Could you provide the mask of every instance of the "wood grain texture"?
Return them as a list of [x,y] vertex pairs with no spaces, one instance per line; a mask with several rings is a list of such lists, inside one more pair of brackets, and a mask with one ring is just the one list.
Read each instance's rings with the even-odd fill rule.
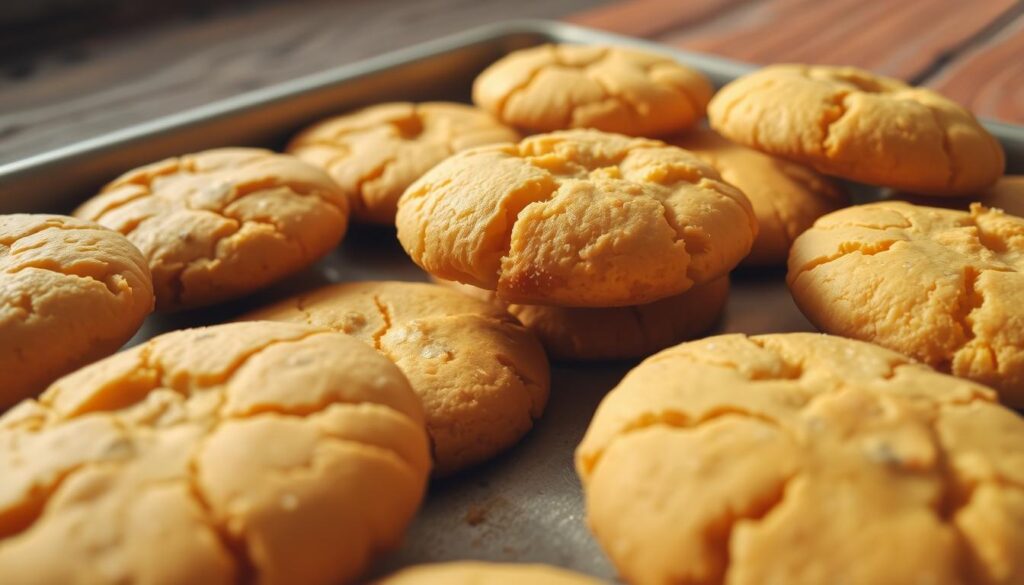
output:
[[971,109],[979,115],[1024,124],[1024,16],[1017,19],[1001,33],[964,54],[941,70],[927,84]]
[[903,79],[914,79],[946,54],[969,40],[1002,14],[1014,8],[1014,0],[917,0],[906,2],[895,2],[888,0],[768,0],[739,6],[724,11],[697,26],[658,34],[655,39],[678,47],[721,55],[753,63],[791,62],[854,65]]
[[617,2],[581,12],[570,16],[566,20],[573,23],[642,38],[655,38],[696,25],[728,9],[751,2],[751,0],[622,0]]
[[[0,163],[15,160],[56,147],[220,99],[490,22],[523,17],[555,18],[599,4],[604,0],[517,0],[513,3],[502,0],[384,0],[337,2],[314,0],[258,5],[205,19],[185,19],[165,25],[143,27],[116,35],[94,39],[74,47],[57,48],[22,67],[22,71],[0,77]],[[72,60],[63,56],[70,50],[78,56]]]

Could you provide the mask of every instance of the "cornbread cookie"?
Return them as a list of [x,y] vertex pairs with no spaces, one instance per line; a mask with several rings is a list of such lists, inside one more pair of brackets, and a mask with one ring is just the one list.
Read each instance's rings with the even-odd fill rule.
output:
[[113,352],[132,337],[153,307],[153,287],[145,260],[137,249],[121,235],[92,223],[65,216],[17,214],[0,216],[0,374],[0,411],[41,390],[61,375]]
[[740,263],[749,266],[772,266],[785,264],[792,241],[819,217],[848,204],[848,198],[837,184],[807,167],[765,154],[729,141],[711,130],[700,129],[676,138],[672,143],[690,151],[707,161],[718,170],[723,180],[740,189],[749,198],[757,219],[759,230],[749,255]]
[[638,305],[683,293],[695,284],[707,283],[729,272],[748,252],[758,228],[750,203],[739,190],[721,181],[715,169],[686,151],[660,142],[578,129],[531,137],[516,145],[492,145],[461,152],[444,161],[412,185],[400,199],[397,223],[399,240],[414,261],[434,276],[497,291],[502,298],[514,303],[590,307]]
[[631,371],[600,405],[575,457],[583,481],[589,525],[626,582],[642,585],[659,583],[816,585],[836,582],[877,585],[986,583],[1007,585],[1024,582],[1024,419],[998,404],[986,387],[938,373],[899,354],[865,343],[817,334],[795,333],[758,336],[722,335],[680,345],[653,356]]
[[478,76],[473,85],[473,101],[506,123],[531,130],[544,132],[572,128],[588,128],[639,136],[661,136],[691,127],[703,117],[713,91],[711,83],[700,72],[680,64],[667,56],[621,47],[605,47],[570,45],[544,45],[513,52],[493,64]]
[[368,343],[395,363],[405,374],[425,407],[427,428],[432,440],[435,476],[446,475],[485,460],[517,442],[543,412],[549,393],[549,367],[541,345],[504,310],[438,285],[402,282],[362,282],[327,286],[251,313],[241,318],[310,323],[350,334]]
[[531,564],[510,564],[475,562],[453,562],[415,566],[402,570],[376,582],[376,585],[518,585],[526,583],[533,585],[597,585],[602,582],[581,574],[545,565]]
[[913,195],[909,194],[898,194],[897,197],[919,205],[927,205],[965,210],[969,210],[971,204],[977,202],[987,207],[1000,209],[1008,214],[1024,218],[1024,175],[1017,176],[1005,176],[1001,178],[990,188],[975,195],[961,198],[939,198]]
[[213,583],[318,584],[350,582],[362,572],[373,555],[396,545],[421,500],[429,471],[429,452],[421,405],[398,369],[356,339],[304,325],[277,323],[243,323],[172,332],[59,379],[37,401],[25,401],[0,420],[0,583]]
[[936,195],[963,195],[990,186],[1004,171],[1004,153],[998,141],[987,132],[967,110],[930,89],[912,87],[900,81],[849,67],[778,65],[766,67],[725,85],[710,102],[708,113],[712,127],[727,138],[753,148],[811,166],[825,173],[861,182]]
[[996,387],[1003,402],[1014,407],[1024,406],[1024,270],[1024,220],[976,205],[968,212],[916,206],[907,203],[889,202],[852,207],[823,217],[793,243],[787,278],[795,303],[813,324],[825,332],[876,343],[913,357],[940,370]]
[[308,265],[338,244],[346,230],[348,214],[347,198],[323,171],[294,158],[259,149],[230,148],[211,150],[158,162],[129,172],[115,180],[74,212],[79,217],[92,220],[126,235],[144,253],[152,272],[158,309],[167,310],[206,305],[252,292]]
[[403,102],[377,105],[323,121],[305,130],[294,139],[288,149],[290,153],[327,171],[348,196],[354,219],[381,224],[393,224],[398,199],[407,186],[452,153],[474,146],[500,142],[515,142],[520,139],[517,133],[499,122],[486,112],[462,104],[441,102],[417,104]]
[[697,285],[684,293],[645,305],[610,308],[569,308],[539,305],[521,305],[504,302],[491,291],[448,281],[441,282],[465,293],[494,303],[506,309],[539,339],[551,358],[557,360],[593,360],[626,359],[643,357],[677,343],[697,336],[711,328],[720,316],[728,299],[729,277],[725,276],[703,285]]

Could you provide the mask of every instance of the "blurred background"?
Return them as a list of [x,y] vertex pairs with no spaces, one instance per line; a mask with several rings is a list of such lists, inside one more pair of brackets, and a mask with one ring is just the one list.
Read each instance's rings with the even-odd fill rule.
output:
[[1024,124],[1024,2],[1009,0],[290,0],[0,0],[0,164],[163,115],[483,24],[515,18],[558,19],[754,63],[799,62],[855,65],[935,88],[986,117]]

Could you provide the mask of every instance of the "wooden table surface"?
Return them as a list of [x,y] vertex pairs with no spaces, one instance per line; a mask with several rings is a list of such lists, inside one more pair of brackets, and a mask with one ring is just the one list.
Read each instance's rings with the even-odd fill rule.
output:
[[554,18],[754,63],[796,62],[856,65],[937,89],[983,116],[1024,125],[1024,1],[996,0],[422,0],[327,1],[212,0],[214,8],[179,12],[140,13],[137,3],[128,17],[120,13],[29,25],[3,23],[0,30],[0,163],[8,162],[143,121],[485,23],[514,18]]

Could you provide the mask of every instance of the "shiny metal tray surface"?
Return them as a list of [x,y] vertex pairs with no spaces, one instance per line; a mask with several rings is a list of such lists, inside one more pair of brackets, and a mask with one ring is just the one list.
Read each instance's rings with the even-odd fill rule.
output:
[[[442,99],[468,101],[471,81],[484,67],[509,51],[545,42],[631,45],[663,52],[708,74],[719,85],[748,70],[749,66],[723,59],[671,49],[656,44],[555,22],[519,21],[483,27],[173,115],[0,167],[0,213],[49,211],[66,213],[122,171],[169,156],[217,146],[256,145],[278,148],[303,125],[332,114],[383,101]],[[452,478],[433,482],[423,507],[400,549],[376,563],[373,576],[413,563],[468,559],[555,564],[612,580],[616,574],[585,527],[582,495],[571,457],[599,401],[636,362],[600,364],[553,364],[551,398],[544,417],[520,444],[495,460]],[[426,280],[425,275],[405,255],[390,229],[355,226],[340,246],[313,267],[272,288],[242,300],[214,308],[170,315],[152,315],[131,344],[170,329],[222,322],[262,303],[328,282],[376,279]],[[813,330],[792,303],[781,270],[734,271],[733,288],[725,314],[713,333],[732,332],[759,333]],[[985,122],[1007,149],[1009,172],[1024,173],[1024,128]],[[855,187],[858,199],[877,195],[871,188]]]

